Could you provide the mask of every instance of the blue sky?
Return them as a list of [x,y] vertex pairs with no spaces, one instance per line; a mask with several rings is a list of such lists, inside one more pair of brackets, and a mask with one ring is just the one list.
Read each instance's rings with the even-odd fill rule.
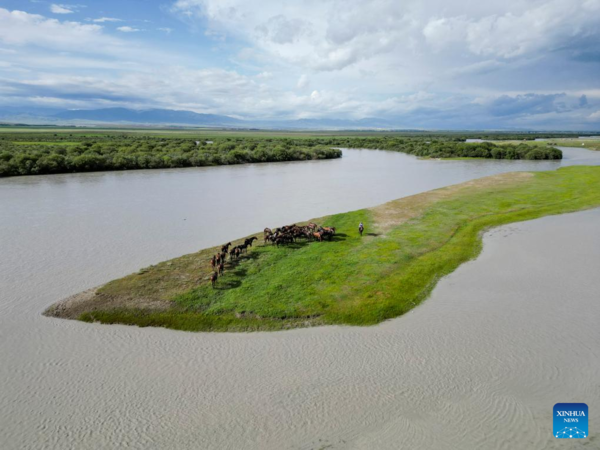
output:
[[41,0],[0,0],[0,105],[82,109],[112,107],[184,109],[251,119],[347,118],[381,117],[407,128],[569,129],[578,130],[600,130],[600,0],[501,1],[447,0],[315,0],[297,1],[275,0],[79,0],[64,3]]

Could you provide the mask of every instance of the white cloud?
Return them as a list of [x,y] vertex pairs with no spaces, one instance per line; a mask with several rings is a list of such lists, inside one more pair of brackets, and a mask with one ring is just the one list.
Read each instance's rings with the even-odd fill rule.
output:
[[75,12],[71,9],[71,6],[67,5],[52,4],[50,7],[50,11],[55,14],[70,14]]
[[92,24],[83,24],[76,22],[64,22],[54,19],[48,19],[41,15],[31,14],[21,11],[10,11],[0,8],[0,42],[10,45],[25,45],[29,44],[66,50],[95,47],[99,40],[103,40],[104,44],[108,43],[103,39],[101,26]]
[[408,0],[404,2],[347,0],[284,2],[276,0],[262,0],[259,7],[254,2],[245,0],[176,0],[172,9],[188,18],[193,17],[208,21],[209,30],[214,33],[225,34],[252,42],[257,47],[294,64],[320,71],[340,70],[362,62],[375,60],[382,56],[394,63],[410,58],[421,59],[429,54],[428,45],[435,53],[456,45],[458,55],[466,53],[472,56],[510,58],[529,55],[540,50],[554,50],[574,40],[593,35],[600,24],[600,0],[558,0],[527,2],[516,0],[492,0],[488,2],[428,0]]
[[[35,67],[37,71],[44,68],[37,63],[43,60],[47,68],[70,72],[75,72],[81,68],[89,68],[94,59],[100,64],[105,64],[107,59],[120,61],[117,66],[125,69],[135,64],[144,64],[148,67],[152,67],[152,63],[158,57],[163,61],[174,63],[181,56],[173,52],[168,53],[136,41],[127,40],[124,33],[121,38],[107,34],[101,25],[68,21],[62,21],[20,11],[9,11],[0,7],[0,46],[15,53],[12,60],[26,67]],[[98,56],[106,58],[101,61]]]
[[301,75],[297,83],[297,88],[300,89],[304,89],[308,87],[310,83],[310,82],[307,75],[303,74],[304,75]]
[[[482,125],[489,118],[516,126],[520,120],[532,125],[536,120],[578,120],[589,125],[591,112],[600,110],[600,90],[598,46],[600,39],[600,0],[491,0],[484,2],[473,0],[369,0],[309,0],[290,2],[271,0],[171,0],[173,9],[190,28],[189,41],[197,40],[198,47],[179,46],[175,39],[164,39],[160,46],[146,36],[139,21],[102,28],[102,24],[121,21],[105,16],[82,23],[0,8],[0,93],[29,100],[87,106],[112,105],[189,109],[198,111],[277,118],[312,117],[397,117],[408,123],[436,124],[464,121]],[[171,32],[157,20],[147,30]],[[590,105],[577,109],[578,98],[586,94]],[[155,60],[164,61],[167,68],[156,67]],[[73,12],[77,6],[56,4]],[[200,62],[205,69],[193,70]],[[178,29],[178,37],[187,31]]]
[[117,28],[118,31],[126,33],[130,33],[142,31],[139,29],[128,26],[122,26]]
[[167,34],[171,34],[172,31],[174,31],[170,28],[166,27],[160,27],[162,28],[158,28],[158,30],[163,32]]
[[122,22],[122,19],[107,17],[103,17],[99,18],[93,19],[90,20],[96,23],[115,22]]

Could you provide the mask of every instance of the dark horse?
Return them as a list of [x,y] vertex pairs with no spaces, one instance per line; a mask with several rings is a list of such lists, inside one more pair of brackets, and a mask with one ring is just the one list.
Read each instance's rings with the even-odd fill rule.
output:
[[224,253],[222,252],[226,252],[228,251],[230,246],[232,245],[230,241],[229,243],[226,244],[221,247],[221,252]]
[[218,272],[220,276],[222,276],[224,272],[224,262],[222,261],[219,266],[218,268]]
[[364,225],[361,223],[359,226],[359,232],[361,236],[362,236],[364,229]]
[[213,288],[215,287],[218,277],[218,276],[217,272],[213,272],[211,276],[211,283]]
[[245,245],[251,247],[254,240],[258,240],[257,237],[250,237],[252,238],[247,238],[245,241]]

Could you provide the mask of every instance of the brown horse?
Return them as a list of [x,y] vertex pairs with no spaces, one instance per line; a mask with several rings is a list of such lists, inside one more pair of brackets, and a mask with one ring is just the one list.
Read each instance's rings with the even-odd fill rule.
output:
[[221,255],[222,254],[218,253],[215,255],[216,261],[216,265],[219,265],[221,261]]
[[221,252],[224,253],[222,252],[227,252],[230,246],[232,245],[230,241],[229,243],[226,244],[221,247]]
[[222,276],[224,272],[224,262],[221,262],[218,268],[218,272],[220,276]]
[[319,232],[314,232],[312,235],[314,239],[316,239],[320,242],[322,242],[323,238],[323,233]]
[[213,257],[211,259],[211,265],[213,269],[215,268],[216,264],[216,257],[214,254]]
[[213,272],[211,276],[211,283],[213,288],[214,288],[218,279],[218,275],[217,272]]
[[333,234],[331,235],[335,235],[336,229],[335,227],[323,227],[323,231],[324,230],[327,232]]

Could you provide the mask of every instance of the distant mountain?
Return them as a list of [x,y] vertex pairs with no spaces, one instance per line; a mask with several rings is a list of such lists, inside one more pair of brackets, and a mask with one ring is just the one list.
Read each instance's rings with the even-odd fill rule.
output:
[[191,111],[159,109],[141,110],[135,110],[124,108],[105,108],[107,109],[85,110],[70,110],[60,112],[54,115],[55,118],[65,120],[79,120],[103,122],[109,123],[126,122],[140,124],[174,124],[189,125],[212,126],[233,126],[240,125],[241,121],[231,117],[218,115],[196,113]]
[[323,119],[300,119],[293,121],[285,121],[286,125],[301,128],[327,128],[336,129],[347,128],[362,129],[367,128],[371,129],[384,128],[395,128],[395,123],[379,118],[365,118],[357,120],[335,119],[321,118]]
[[359,120],[337,119],[330,118],[287,120],[275,120],[253,119],[242,120],[222,115],[204,114],[183,110],[153,109],[143,110],[137,110],[125,108],[110,108],[87,110],[63,110],[52,108],[20,107],[0,107],[0,121],[7,123],[12,123],[64,125],[140,125],[191,126],[195,127],[276,129],[281,130],[343,130],[398,129],[397,124],[391,121],[378,118],[364,118]]

